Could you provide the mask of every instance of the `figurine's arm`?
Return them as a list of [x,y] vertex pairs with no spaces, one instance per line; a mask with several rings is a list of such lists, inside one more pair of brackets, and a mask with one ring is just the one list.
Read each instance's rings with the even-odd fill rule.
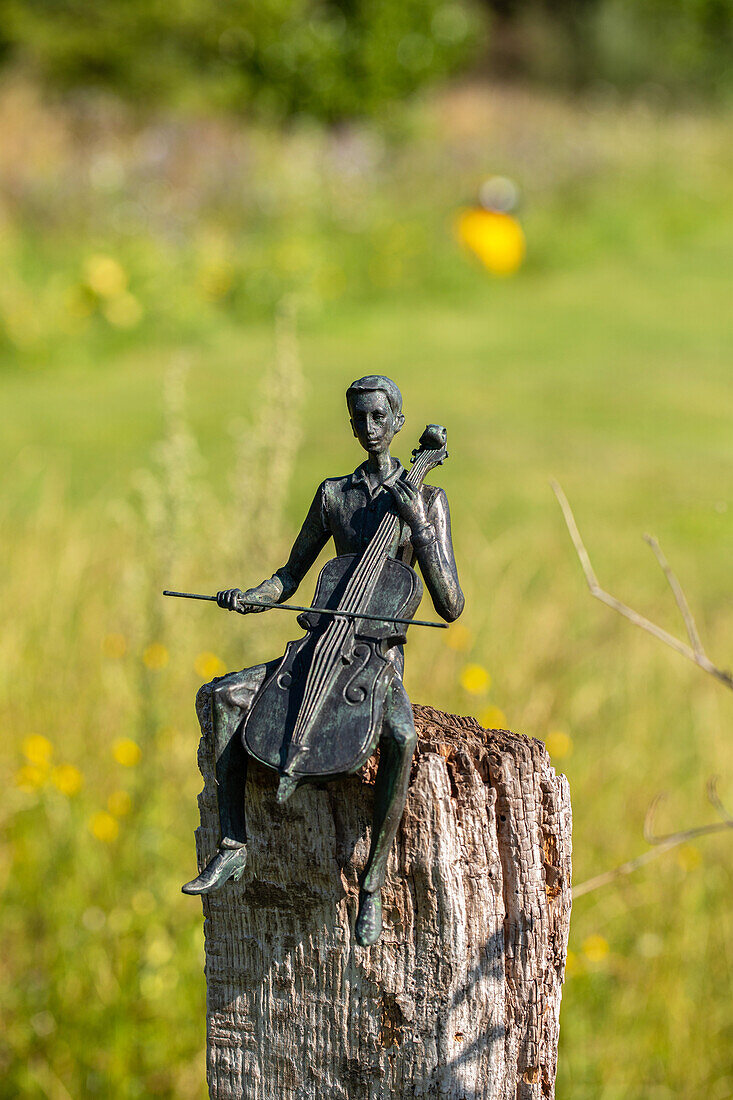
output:
[[332,534],[326,523],[324,500],[324,488],[322,484],[317,491],[301,529],[293,545],[287,562],[264,584],[273,586],[273,591],[279,589],[278,594],[270,597],[278,602],[285,601],[293,595]]
[[265,608],[255,608],[253,604],[247,606],[248,598],[256,602],[275,603],[283,602],[292,596],[330,537],[330,531],[326,525],[323,484],[316,493],[305,520],[292,548],[288,561],[271,576],[255,587],[243,592],[239,589],[231,589],[218,593],[217,599],[220,606],[239,611],[265,610]]
[[451,537],[450,514],[446,495],[442,489],[437,489],[428,509],[422,492],[410,484],[404,477],[388,485],[393,495],[399,512],[411,529],[411,542],[424,579],[437,613],[448,622],[454,621],[463,611],[465,600],[460,586]]
[[445,492],[440,488],[435,495],[428,511],[426,524],[412,532],[411,540],[419,566],[437,613],[446,621],[451,622],[458,618],[463,611],[465,599],[460,585],[452,542],[449,506]]

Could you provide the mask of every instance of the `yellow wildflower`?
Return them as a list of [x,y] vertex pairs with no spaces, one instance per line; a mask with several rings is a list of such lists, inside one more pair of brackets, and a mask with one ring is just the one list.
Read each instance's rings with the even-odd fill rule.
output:
[[515,273],[521,265],[525,255],[526,245],[523,231],[519,223],[511,214],[476,208],[464,209],[459,215],[457,225],[457,233],[461,242],[474,253],[490,273],[498,275],[509,275]]
[[132,806],[132,799],[128,792],[123,790],[118,790],[110,794],[107,805],[109,812],[116,817],[122,817],[129,813]]
[[125,655],[127,648],[127,643],[124,635],[117,633],[109,633],[102,639],[102,651],[105,657],[112,659],[120,659]]
[[153,936],[146,946],[146,958],[149,964],[154,967],[159,967],[170,961],[174,952],[174,946],[170,938],[164,931],[160,931],[158,934]]
[[83,776],[80,770],[72,764],[58,764],[52,771],[52,781],[59,791],[69,797],[76,795],[83,785]]
[[142,755],[140,747],[136,742],[129,738],[123,738],[115,741],[112,750],[114,758],[121,765],[127,767],[132,767],[138,764]]
[[560,730],[550,731],[545,739],[545,744],[548,751],[553,758],[558,760],[569,756],[572,752],[572,740],[568,734]]
[[489,689],[491,682],[491,677],[487,670],[481,666],[476,664],[468,664],[463,669],[460,675],[460,682],[463,688],[468,692],[472,694],[480,694],[485,693]]
[[574,951],[568,950],[566,959],[565,976],[566,979],[583,973],[584,967],[582,961]]
[[100,811],[92,815],[89,821],[89,828],[95,838],[105,843],[112,843],[117,837],[119,833],[119,826],[117,820],[109,813],[105,811]]
[[194,663],[196,673],[203,679],[207,681],[211,680],[215,676],[223,675],[226,670],[226,666],[216,655],[211,652],[202,652],[197,657]]
[[209,259],[201,265],[197,274],[197,283],[202,296],[210,300],[216,300],[225,296],[229,291],[234,283],[235,273],[234,265],[227,260],[217,259]]
[[104,314],[109,323],[118,328],[125,329],[131,329],[140,323],[144,314],[143,307],[137,298],[128,291],[116,297],[112,298],[104,305]]
[[15,775],[14,780],[16,786],[22,791],[26,793],[30,793],[38,789],[44,785],[48,773],[48,769],[37,765],[28,764],[19,768]]
[[691,844],[683,844],[677,851],[676,856],[676,860],[681,869],[687,872],[695,870],[701,865],[702,858],[698,848]]
[[105,255],[93,255],[85,262],[85,276],[86,284],[100,297],[107,299],[114,298],[123,294],[127,288],[128,278],[121,264],[112,257]]
[[471,647],[473,640],[473,635],[462,623],[456,623],[451,625],[445,636],[445,643],[447,647],[457,652],[467,652]]
[[582,947],[583,953],[588,961],[594,963],[601,962],[609,954],[610,948],[607,940],[599,934],[592,934],[583,941]]
[[137,891],[132,895],[131,904],[133,911],[139,915],[146,915],[152,913],[156,907],[156,900],[153,894],[148,890],[142,889]]
[[505,714],[498,706],[490,705],[482,710],[479,720],[482,726],[486,729],[507,729],[507,719]]
[[22,746],[22,750],[27,759],[33,764],[41,767],[48,766],[53,753],[53,745],[47,738],[39,734],[33,734],[26,737],[23,741]]
[[158,670],[163,668],[167,665],[169,658],[169,654],[167,648],[161,643],[156,642],[147,646],[143,653],[143,661],[147,668],[154,670]]

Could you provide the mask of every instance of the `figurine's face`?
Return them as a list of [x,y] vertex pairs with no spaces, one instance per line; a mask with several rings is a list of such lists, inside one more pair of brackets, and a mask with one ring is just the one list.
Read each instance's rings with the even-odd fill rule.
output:
[[394,435],[403,427],[404,419],[401,413],[394,415],[386,395],[381,391],[359,391],[352,400],[350,420],[354,434],[364,449],[371,454],[379,454],[388,450]]

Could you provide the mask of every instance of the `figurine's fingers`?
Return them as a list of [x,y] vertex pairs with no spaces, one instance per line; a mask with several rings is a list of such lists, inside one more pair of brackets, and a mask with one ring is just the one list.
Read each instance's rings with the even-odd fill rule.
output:
[[229,590],[226,594],[227,596],[227,606],[230,610],[234,611],[238,610],[242,593],[238,588]]

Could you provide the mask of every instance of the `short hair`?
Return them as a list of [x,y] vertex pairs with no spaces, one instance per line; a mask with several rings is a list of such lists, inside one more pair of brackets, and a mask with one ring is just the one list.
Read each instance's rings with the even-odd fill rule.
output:
[[351,414],[351,405],[353,397],[360,392],[378,391],[384,393],[395,416],[399,415],[402,410],[402,395],[397,385],[390,379],[384,376],[376,375],[369,375],[361,378],[351,383],[346,392],[347,406]]

